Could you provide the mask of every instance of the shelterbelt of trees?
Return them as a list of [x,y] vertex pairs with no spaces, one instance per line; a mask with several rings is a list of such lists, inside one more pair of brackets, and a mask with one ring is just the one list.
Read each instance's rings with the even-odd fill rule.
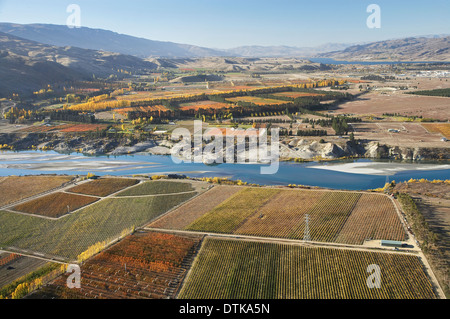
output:
[[[250,102],[237,103],[229,104],[230,107],[207,109],[198,109],[182,110],[175,107],[169,108],[165,111],[144,111],[137,109],[134,111],[129,111],[127,114],[129,120],[133,120],[146,117],[147,118],[152,117],[156,120],[161,119],[167,119],[171,120],[179,118],[190,118],[194,117],[204,120],[222,120],[227,119],[231,121],[245,117],[257,118],[263,116],[287,115],[300,113],[303,114],[309,113],[314,114],[321,114],[316,112],[325,109],[331,106],[320,104],[321,98],[315,97],[307,97],[303,98],[299,98],[276,105],[257,105]],[[347,93],[339,95],[335,95],[331,98],[334,99],[336,104],[346,100],[350,100],[354,97]]]
[[201,101],[202,100],[221,100],[227,98],[249,95],[266,94],[307,89],[340,85],[344,84],[345,80],[323,80],[319,81],[311,81],[310,83],[306,83],[284,86],[278,86],[263,88],[247,89],[233,90],[214,93],[188,94],[182,96],[158,98],[152,98],[135,101],[116,100],[111,96],[104,95],[100,97],[96,97],[89,100],[89,102],[73,105],[69,109],[80,111],[95,112],[108,110],[125,107],[136,107],[158,105],[163,105],[170,108],[177,103]]

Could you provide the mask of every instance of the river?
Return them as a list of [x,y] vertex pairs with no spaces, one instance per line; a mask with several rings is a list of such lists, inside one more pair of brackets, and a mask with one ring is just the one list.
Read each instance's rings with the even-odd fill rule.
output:
[[355,190],[376,188],[384,186],[385,182],[394,180],[398,182],[408,180],[412,178],[418,179],[423,178],[431,180],[436,179],[450,179],[450,164],[433,162],[413,163],[366,159],[303,163],[281,162],[277,173],[272,175],[262,175],[260,171],[262,164],[230,164],[208,165],[201,163],[189,163],[175,164],[169,156],[151,155],[140,153],[132,155],[110,156],[86,156],[74,153],[70,154],[62,154],[52,151],[24,151],[20,152],[0,152],[0,176],[52,174],[84,175],[88,173],[93,173],[97,175],[135,175],[158,174],[182,174],[192,177],[225,177],[263,185],[285,185],[292,184],[325,187],[327,188]]

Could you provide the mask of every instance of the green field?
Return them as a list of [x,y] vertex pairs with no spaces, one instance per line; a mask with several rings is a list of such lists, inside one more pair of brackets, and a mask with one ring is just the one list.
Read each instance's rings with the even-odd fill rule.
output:
[[72,260],[92,245],[102,241],[116,239],[123,230],[144,225],[151,221],[168,210],[192,197],[195,193],[190,194],[170,195],[136,198],[112,198],[103,200],[93,205],[57,220],[50,220],[31,216],[27,216],[5,211],[0,211],[0,248],[15,248],[64,258]]
[[119,196],[140,196],[162,194],[170,194],[177,193],[194,191],[194,189],[190,183],[183,182],[163,181],[149,181],[126,190],[116,195]]
[[[418,257],[411,255],[338,249],[306,247],[273,243],[252,242],[239,240],[228,240],[207,238],[178,296],[182,299],[312,299],[320,298],[363,299],[423,299],[436,298],[431,284]],[[381,281],[381,288],[369,288],[366,281],[372,272],[367,272],[368,265],[376,264],[380,267]]]

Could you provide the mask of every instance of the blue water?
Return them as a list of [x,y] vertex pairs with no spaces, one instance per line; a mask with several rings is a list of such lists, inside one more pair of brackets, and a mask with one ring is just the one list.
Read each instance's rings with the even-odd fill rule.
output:
[[330,64],[339,65],[347,65],[351,64],[366,65],[390,65],[407,63],[416,64],[421,64],[425,63],[429,64],[438,63],[446,63],[444,64],[450,63],[450,62],[430,61],[422,61],[424,62],[416,61],[413,62],[409,61],[376,61],[378,62],[370,61],[340,61],[329,58],[309,58],[310,61],[316,63]]
[[[190,163],[174,164],[170,156],[140,154],[116,156],[83,156],[79,154],[73,154],[65,156],[55,152],[29,151],[16,153],[3,151],[0,155],[8,154],[0,162],[0,176],[17,175],[61,174],[76,175],[84,175],[88,173],[93,173],[97,175],[116,175],[163,174],[176,173],[186,175],[190,177],[228,177],[232,179],[239,179],[246,182],[264,185],[284,185],[293,184],[324,187],[329,188],[354,190],[378,188],[383,186],[387,180],[399,182],[408,180],[412,178],[418,179],[423,178],[431,180],[436,179],[450,179],[450,169],[428,170],[411,170],[398,172],[391,176],[357,174],[321,169],[317,169],[310,167],[316,165],[328,165],[330,164],[281,162],[277,173],[272,175],[262,175],[260,171],[262,164],[230,164],[208,165],[200,163]],[[339,163],[358,162],[374,162],[366,159],[339,161]],[[13,159],[14,155],[33,155],[27,159]],[[86,164],[90,167],[72,167],[72,164],[79,165]],[[41,165],[50,165],[44,170]],[[115,164],[119,166],[114,168],[108,167]],[[58,167],[51,167],[55,164],[59,164]],[[26,164],[29,168],[21,167]]]

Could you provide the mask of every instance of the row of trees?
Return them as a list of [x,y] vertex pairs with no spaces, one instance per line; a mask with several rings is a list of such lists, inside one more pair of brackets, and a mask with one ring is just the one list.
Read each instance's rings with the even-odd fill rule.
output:
[[[311,124],[312,126],[317,125],[319,125],[323,127],[332,127],[333,123],[334,122],[332,121],[336,119],[334,116],[333,118],[323,119],[314,119],[304,118],[302,122],[307,124]],[[338,117],[343,120],[344,118],[347,123],[359,123],[363,120],[361,118],[353,117]]]
[[81,113],[77,111],[71,110],[62,110],[58,111],[54,111],[50,112],[50,119],[53,121],[67,121],[72,122],[89,123],[93,123],[97,122],[95,116],[91,114]]
[[297,130],[297,136],[327,136],[327,131],[325,130]]
[[[233,90],[208,94],[204,93],[198,94],[186,94],[182,96],[175,97],[153,98],[136,101],[120,101],[114,100],[90,101],[86,103],[71,106],[71,109],[83,111],[97,111],[106,110],[123,107],[135,107],[159,105],[163,105],[172,110],[174,110],[178,103],[192,102],[208,100],[225,103],[230,103],[227,98],[242,96],[246,95],[251,96],[269,94],[290,91],[303,91],[306,89],[340,84],[343,81],[329,80],[323,80],[321,81],[317,81],[295,85],[281,86],[239,90]],[[253,106],[253,104],[246,102],[239,103],[241,107],[248,107]],[[299,99],[296,104],[300,103],[304,99]],[[296,102],[292,100],[285,100],[288,102]]]
[[4,114],[4,118],[8,120],[10,124],[19,123],[24,123],[24,122],[29,120],[34,121],[42,121],[45,117],[45,116],[42,111],[30,110],[20,109],[16,107],[12,107],[11,109]]

